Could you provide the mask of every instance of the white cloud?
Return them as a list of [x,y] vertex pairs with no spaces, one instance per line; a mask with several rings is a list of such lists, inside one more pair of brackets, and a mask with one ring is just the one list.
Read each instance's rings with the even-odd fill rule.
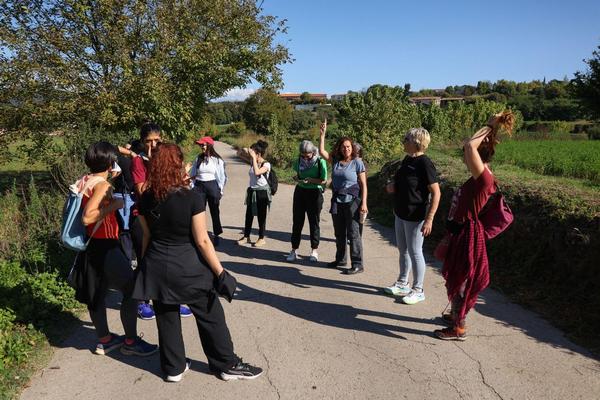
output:
[[258,90],[253,88],[235,88],[227,91],[223,97],[213,100],[214,102],[229,101],[242,101]]

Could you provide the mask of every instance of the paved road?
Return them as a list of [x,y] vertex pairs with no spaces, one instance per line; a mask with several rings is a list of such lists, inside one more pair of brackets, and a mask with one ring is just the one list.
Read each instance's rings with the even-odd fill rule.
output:
[[[160,372],[158,355],[145,359],[122,356],[119,352],[105,356],[93,356],[94,332],[87,315],[82,316],[81,327],[57,349],[49,365],[36,376],[22,395],[22,399],[192,399],[446,399],[600,399],[600,364],[583,349],[566,340],[563,334],[536,315],[511,303],[492,289],[483,292],[476,310],[469,317],[469,339],[464,342],[443,342],[433,337],[431,331],[442,326],[439,316],[446,303],[443,281],[434,265],[428,265],[425,290],[427,301],[408,307],[381,293],[379,288],[392,282],[398,273],[397,252],[392,242],[392,231],[371,222],[364,228],[366,273],[348,277],[323,265],[334,255],[333,231],[330,215],[324,211],[322,219],[321,265],[308,263],[309,240],[302,241],[300,252],[306,258],[293,264],[285,262],[284,257],[288,250],[293,186],[281,185],[268,218],[268,246],[261,249],[237,245],[244,214],[243,198],[247,181],[247,166],[238,161],[231,147],[218,143],[218,150],[228,161],[229,182],[222,203],[222,216],[225,232],[219,255],[225,267],[237,277],[240,284],[236,300],[224,306],[237,353],[247,361],[265,367],[265,376],[250,382],[223,382],[209,374],[193,319],[185,319],[183,323],[187,354],[193,360],[192,371],[178,384],[164,383]],[[139,329],[150,342],[158,342],[154,321],[139,321]],[[111,308],[109,314],[112,330],[122,333],[117,311]]]

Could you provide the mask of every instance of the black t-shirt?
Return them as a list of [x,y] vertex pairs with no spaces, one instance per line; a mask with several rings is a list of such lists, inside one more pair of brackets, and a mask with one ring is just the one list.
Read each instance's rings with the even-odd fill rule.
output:
[[122,171],[122,173],[114,180],[115,193],[123,193],[128,194],[132,192],[134,187],[132,178],[131,173],[131,158],[119,154],[117,157],[117,162]]
[[192,216],[205,211],[205,202],[202,197],[198,192],[185,188],[181,188],[170,193],[163,202],[158,203],[150,191],[145,191],[139,203],[139,213],[145,217],[150,228],[152,240],[158,242],[166,244],[180,244],[193,242],[191,227],[192,223]]
[[395,188],[394,199],[394,211],[395,215],[402,219],[409,221],[420,221],[425,219],[426,212],[429,199],[429,191],[428,186],[439,181],[435,167],[430,159],[426,155],[421,155],[416,157],[406,156],[402,162],[394,177],[394,184]]

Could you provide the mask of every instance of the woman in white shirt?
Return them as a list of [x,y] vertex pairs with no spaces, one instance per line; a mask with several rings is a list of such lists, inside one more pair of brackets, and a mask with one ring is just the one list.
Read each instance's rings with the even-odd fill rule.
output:
[[266,224],[267,210],[271,202],[271,191],[267,179],[271,169],[271,165],[263,158],[266,152],[268,145],[265,141],[260,140],[251,146],[248,152],[251,158],[251,166],[249,170],[249,186],[247,190],[246,203],[246,210],[244,236],[238,240],[238,244],[251,243],[250,236],[254,216],[257,216],[259,227],[259,237],[254,246],[259,247],[266,245],[264,237],[265,236]]
[[190,172],[194,189],[200,193],[208,204],[210,211],[213,224],[214,246],[218,246],[220,241],[220,236],[223,231],[221,224],[219,206],[220,202],[227,179],[225,171],[225,164],[222,158],[214,149],[214,141],[212,137],[206,136],[196,141],[202,150],[195,161]]

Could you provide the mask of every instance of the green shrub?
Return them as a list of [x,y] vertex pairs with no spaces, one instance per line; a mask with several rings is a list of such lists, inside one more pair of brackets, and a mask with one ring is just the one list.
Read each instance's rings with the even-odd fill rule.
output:
[[588,138],[591,140],[600,140],[600,125],[595,125],[587,129]]
[[245,123],[240,121],[241,122],[236,122],[229,125],[227,128],[226,132],[231,135],[235,136],[239,136],[245,133],[246,131],[246,127]]
[[282,168],[286,168],[290,166],[296,154],[296,149],[297,143],[285,129],[279,125],[277,118],[273,117],[269,125],[269,147],[267,157],[276,166]]

